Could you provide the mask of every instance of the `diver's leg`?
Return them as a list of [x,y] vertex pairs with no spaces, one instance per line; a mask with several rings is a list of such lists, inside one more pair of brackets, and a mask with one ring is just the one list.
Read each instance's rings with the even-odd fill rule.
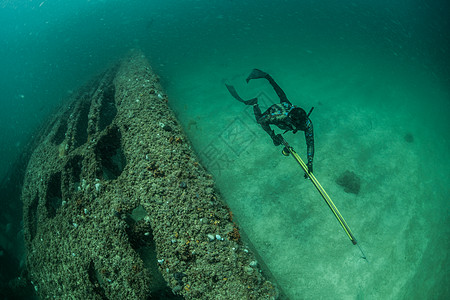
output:
[[269,74],[258,69],[253,69],[251,73],[247,78],[246,80],[247,84],[251,79],[258,79],[263,78],[267,79],[274,89],[280,99],[280,103],[282,102],[286,102],[290,104],[291,104],[289,100],[287,98],[285,93],[284,92]]
[[253,108],[254,114],[257,122],[258,124],[262,116],[261,109],[260,109],[258,104],[254,104],[256,105],[253,105]]
[[234,87],[230,85],[225,84],[228,90],[233,97],[239,101],[247,105],[252,105],[257,104],[257,98],[255,98],[248,100],[243,100],[237,93]]

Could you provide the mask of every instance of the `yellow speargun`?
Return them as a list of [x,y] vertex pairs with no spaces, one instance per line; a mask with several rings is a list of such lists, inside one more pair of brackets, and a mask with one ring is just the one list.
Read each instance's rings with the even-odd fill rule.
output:
[[308,168],[301,158],[291,146],[287,142],[282,136],[281,138],[282,143],[285,147],[283,150],[283,154],[287,156],[287,155],[291,154],[304,171],[306,175],[311,181],[327,204],[331,210],[349,238],[353,244],[353,245],[357,245],[362,254],[362,258],[368,261],[366,256],[361,248],[352,232],[346,222],[333,202],[329,196],[314,175],[314,174],[309,172]]

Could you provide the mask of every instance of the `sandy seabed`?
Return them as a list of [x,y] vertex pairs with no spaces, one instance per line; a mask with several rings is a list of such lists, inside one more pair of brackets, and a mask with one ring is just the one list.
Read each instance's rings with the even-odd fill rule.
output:
[[[291,299],[338,298],[372,299],[437,298],[449,292],[444,286],[449,267],[447,261],[448,237],[448,205],[445,200],[449,190],[442,175],[448,172],[447,138],[439,136],[444,133],[433,121],[420,95],[431,95],[436,102],[445,101],[446,93],[437,94],[432,83],[425,82],[420,86],[411,86],[374,70],[370,77],[364,78],[371,70],[348,69],[343,73],[319,79],[319,70],[310,73],[282,60],[269,62],[262,56],[245,59],[239,57],[226,67],[216,66],[214,60],[196,67],[195,72],[187,66],[171,80],[177,83],[168,90],[173,106],[202,160],[214,176],[229,206],[286,295]],[[327,206],[310,182],[304,179],[301,170],[294,160],[281,155],[281,147],[275,148],[270,139],[254,120],[251,108],[234,100],[225,89],[223,82],[232,82],[244,98],[259,97],[262,108],[279,100],[264,79],[246,85],[244,80],[254,66],[270,73],[285,91],[290,101],[308,111],[311,106],[316,106],[311,118],[314,124],[316,148],[315,159],[315,175],[333,200],[351,228],[368,259],[363,260],[357,247],[352,245]],[[346,192],[337,180],[345,171],[354,173],[360,180],[359,193]],[[304,159],[306,148],[303,133],[286,133],[285,137]],[[418,116],[428,115],[430,128],[425,128]],[[330,69],[340,69],[338,63]]]

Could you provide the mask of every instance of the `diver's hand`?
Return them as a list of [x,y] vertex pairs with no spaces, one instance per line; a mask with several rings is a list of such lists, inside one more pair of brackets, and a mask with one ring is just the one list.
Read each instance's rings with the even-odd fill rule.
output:
[[272,137],[274,145],[277,146],[279,146],[281,144],[283,139],[281,134],[278,134]]
[[[310,162],[307,163],[308,171],[308,172],[312,174],[313,172],[312,163]],[[308,173],[305,173],[304,176],[305,179],[307,179],[310,177],[306,174]]]

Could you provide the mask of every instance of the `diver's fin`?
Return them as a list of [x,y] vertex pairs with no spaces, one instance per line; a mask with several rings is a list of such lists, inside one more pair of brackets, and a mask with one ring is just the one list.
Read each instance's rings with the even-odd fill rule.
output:
[[266,77],[268,74],[267,73],[262,71],[258,69],[253,69],[250,75],[247,77],[246,82],[248,83],[251,79],[255,79],[266,78]]
[[292,105],[290,101],[287,98],[285,93],[284,92],[269,74],[265,72],[258,69],[253,69],[249,76],[248,76],[246,80],[247,84],[251,79],[265,79],[269,81],[269,82],[272,86],[280,99],[280,103],[286,102]]
[[230,85],[226,84],[225,84],[228,90],[233,97],[237,100],[247,105],[252,105],[257,104],[257,98],[255,98],[248,100],[243,100],[237,93],[234,87]]

